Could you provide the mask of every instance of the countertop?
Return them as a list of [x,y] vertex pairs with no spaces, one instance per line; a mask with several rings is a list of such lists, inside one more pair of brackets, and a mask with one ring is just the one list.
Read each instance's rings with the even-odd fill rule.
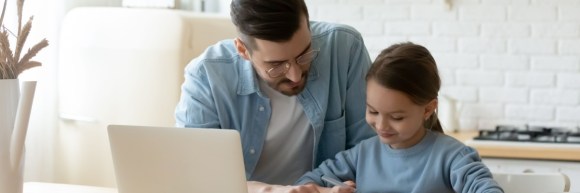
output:
[[474,141],[473,138],[478,135],[478,131],[474,130],[469,131],[453,132],[448,132],[446,134],[455,138],[476,149],[479,153],[481,157],[498,158],[534,159],[547,160],[572,161],[580,161],[580,144],[549,144],[543,143],[521,142],[503,142],[481,141]]

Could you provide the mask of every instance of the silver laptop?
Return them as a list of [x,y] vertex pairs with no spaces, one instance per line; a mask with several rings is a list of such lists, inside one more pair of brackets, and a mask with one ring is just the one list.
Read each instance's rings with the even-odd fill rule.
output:
[[119,193],[247,193],[246,181],[240,137],[238,131],[226,129],[204,129],[115,125],[108,125],[108,132]]

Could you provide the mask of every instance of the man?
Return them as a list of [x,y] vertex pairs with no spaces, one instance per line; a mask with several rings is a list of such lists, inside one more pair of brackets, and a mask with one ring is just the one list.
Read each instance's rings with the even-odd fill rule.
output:
[[233,40],[222,41],[210,47],[186,67],[185,81],[182,87],[182,95],[176,110],[176,119],[178,127],[193,127],[235,129],[241,133],[248,188],[251,192],[266,192],[270,191],[317,192],[310,186],[280,186],[293,184],[299,177],[319,164],[324,160],[333,157],[337,152],[350,148],[362,140],[375,135],[365,121],[365,74],[371,62],[361,36],[356,30],[349,26],[309,21],[308,11],[303,0],[234,0],[231,4],[231,16],[240,36]]

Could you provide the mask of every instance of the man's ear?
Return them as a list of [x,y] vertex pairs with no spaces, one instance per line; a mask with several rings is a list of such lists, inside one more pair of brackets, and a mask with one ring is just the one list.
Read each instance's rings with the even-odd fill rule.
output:
[[426,120],[433,114],[436,109],[438,105],[438,101],[437,99],[433,99],[425,106],[424,119],[425,120]]
[[235,38],[234,43],[237,51],[239,55],[243,58],[247,60],[251,60],[250,59],[248,52],[248,51],[245,45],[240,38]]

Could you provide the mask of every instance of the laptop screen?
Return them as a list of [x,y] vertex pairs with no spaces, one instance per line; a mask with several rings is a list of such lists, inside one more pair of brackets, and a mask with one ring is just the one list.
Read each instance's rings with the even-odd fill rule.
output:
[[186,192],[221,193],[246,193],[247,189],[239,131],[226,129],[211,129],[160,127],[120,125],[108,125],[108,132],[119,193],[182,193]]

